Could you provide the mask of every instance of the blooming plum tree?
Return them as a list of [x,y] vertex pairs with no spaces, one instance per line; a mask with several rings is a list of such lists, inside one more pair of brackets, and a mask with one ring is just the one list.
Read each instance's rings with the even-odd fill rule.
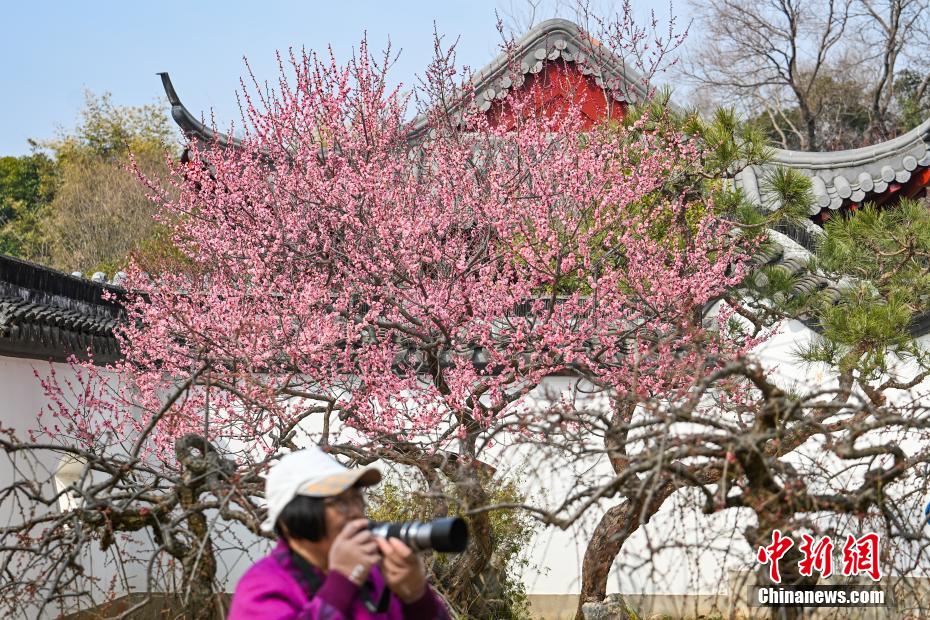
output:
[[[174,268],[158,273],[130,267],[121,361],[105,370],[86,363],[74,385],[48,380],[53,399],[42,434],[29,443],[10,435],[2,445],[11,454],[59,444],[94,470],[80,490],[81,544],[116,531],[150,529],[161,551],[182,565],[190,607],[203,614],[217,573],[210,519],[240,523],[257,534],[262,510],[256,475],[280,451],[313,439],[345,458],[368,462],[375,459],[412,468],[432,491],[437,514],[452,510],[468,515],[473,544],[438,577],[451,603],[475,615],[492,614],[473,590],[494,554],[488,485],[508,446],[545,440],[559,449],[594,417],[601,423],[646,400],[682,398],[701,377],[748,350],[757,341],[708,323],[703,310],[744,278],[750,236],[735,236],[713,201],[685,186],[707,154],[658,107],[623,124],[611,119],[592,125],[582,113],[583,93],[555,109],[539,107],[541,81],[510,95],[505,123],[474,108],[467,82],[457,82],[452,55],[440,53],[426,73],[424,115],[411,122],[411,98],[387,80],[388,53],[376,63],[363,42],[356,57],[343,65],[331,57],[292,53],[281,60],[282,76],[274,92],[244,92],[245,132],[236,148],[193,142],[189,163],[175,164],[175,192],[150,185],[178,253]],[[538,407],[527,399],[555,376],[565,376],[607,394],[616,407],[605,415],[565,400]],[[596,489],[582,481],[556,509],[527,506],[542,522],[568,527],[600,499],[615,494],[626,482],[621,475]],[[28,523],[75,528],[73,519],[34,516]],[[29,536],[22,527],[3,530],[3,535]]]

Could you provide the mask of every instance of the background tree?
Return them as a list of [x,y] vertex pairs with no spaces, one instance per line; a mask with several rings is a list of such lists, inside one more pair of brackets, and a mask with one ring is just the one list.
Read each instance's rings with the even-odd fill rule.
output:
[[54,161],[42,153],[35,153],[29,156],[0,158],[0,252],[16,256],[34,258],[42,256],[46,250],[40,226],[41,217],[54,195],[57,184],[57,168]]
[[74,131],[46,144],[54,155],[59,167],[59,184],[56,194],[45,215],[43,225],[49,244],[48,264],[66,271],[79,270],[112,273],[125,267],[131,254],[140,250],[146,242],[157,234],[158,224],[153,218],[154,210],[144,187],[139,184],[131,168],[136,166],[150,177],[166,179],[168,175],[168,156],[178,156],[174,130],[163,110],[165,106],[153,104],[137,107],[114,106],[108,93],[98,97],[88,93],[81,120]]
[[[734,0],[712,0],[692,4],[704,35],[689,55],[683,70],[696,86],[698,99],[712,105],[733,106],[765,128],[774,142],[781,147],[812,151],[851,148],[890,138],[916,125],[916,119],[901,102],[899,80],[924,84],[930,70],[921,52],[927,41],[927,6],[925,0],[888,0],[876,3],[869,0],[789,0],[763,4]],[[919,102],[926,88],[917,86]]]
[[21,158],[4,158],[0,189],[4,194],[0,217],[0,251],[68,271],[101,271],[111,274],[125,267],[130,254],[141,251],[145,256],[157,256],[156,248],[149,242],[159,234],[158,224],[153,220],[154,208],[132,170],[134,164],[150,177],[166,179],[168,175],[168,158],[178,156],[174,131],[160,105],[126,107],[114,105],[108,93],[99,97],[89,93],[77,127],[55,140],[35,145],[45,151]]
[[[675,493],[683,501],[680,509],[710,515],[737,510],[741,516],[722,524],[709,518],[698,524],[709,541],[723,538],[735,522],[742,530],[746,545],[737,545],[727,561],[742,563],[751,574],[753,551],[770,544],[776,529],[799,540],[802,534],[833,537],[838,550],[849,534],[880,533],[883,543],[879,560],[886,575],[907,575],[927,565],[928,536],[920,516],[926,494],[928,408],[925,398],[930,366],[926,345],[912,333],[927,317],[928,239],[926,233],[926,205],[906,201],[881,211],[871,207],[828,223],[810,268],[842,285],[804,292],[796,287],[799,277],[780,267],[764,268],[749,278],[745,289],[734,289],[725,299],[737,313],[731,322],[734,329],[764,330],[786,318],[805,320],[820,332],[810,346],[799,348],[799,361],[810,365],[811,379],[788,382],[748,359],[733,360],[726,368],[707,375],[684,400],[643,402],[622,423],[582,432],[623,439],[608,446],[608,454],[628,467],[645,468],[621,502],[607,512],[597,529],[615,528],[603,545],[618,554],[627,538],[656,514],[657,504]],[[797,563],[801,556],[796,546],[781,562],[783,583],[816,583],[818,575],[800,575]],[[806,179],[784,175],[774,180],[804,205]],[[925,606],[904,579],[895,586],[898,599],[917,610]],[[679,545],[664,531],[663,540],[650,545],[648,556]],[[605,575],[612,566],[592,563],[582,588],[590,586],[589,575]],[[774,611],[774,617],[796,617],[800,610],[789,608]],[[768,568],[758,570],[760,582],[766,583]],[[616,570],[634,570],[622,560]]]

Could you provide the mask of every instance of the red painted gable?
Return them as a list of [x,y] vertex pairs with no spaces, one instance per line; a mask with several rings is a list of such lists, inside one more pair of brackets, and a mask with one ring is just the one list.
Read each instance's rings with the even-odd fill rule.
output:
[[534,99],[533,108],[548,117],[567,112],[572,106],[580,106],[584,128],[589,128],[597,122],[606,118],[617,120],[622,119],[626,110],[626,103],[615,100],[597,84],[592,76],[582,74],[575,63],[567,63],[560,61],[544,63],[541,72],[534,74],[528,74],[522,86],[513,90],[503,100],[496,100],[487,113],[492,125],[496,126],[501,123],[509,125],[515,121],[511,97],[529,96]]

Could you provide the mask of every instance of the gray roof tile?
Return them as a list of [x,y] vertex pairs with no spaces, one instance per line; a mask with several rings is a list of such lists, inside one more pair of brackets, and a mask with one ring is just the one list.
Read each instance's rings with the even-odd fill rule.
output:
[[930,166],[930,118],[912,130],[896,138],[871,146],[835,152],[806,152],[776,149],[770,163],[763,166],[750,166],[738,173],[735,179],[736,186],[742,189],[749,199],[765,208],[773,210],[779,206],[774,198],[764,195],[760,181],[773,166],[781,166],[797,170],[811,178],[815,202],[811,210],[813,216],[825,207],[835,211],[849,202],[861,202],[871,195],[885,193],[890,183],[906,183],[917,168]]
[[119,303],[125,293],[122,288],[104,283],[88,280],[0,254],[0,355],[8,355],[62,361],[73,355],[83,359],[90,349],[97,363],[104,363],[118,359],[119,350],[114,331],[126,315]]

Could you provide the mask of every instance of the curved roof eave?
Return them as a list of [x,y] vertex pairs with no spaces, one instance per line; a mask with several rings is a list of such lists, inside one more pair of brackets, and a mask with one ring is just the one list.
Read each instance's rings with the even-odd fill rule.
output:
[[66,362],[72,354],[81,359],[88,359],[88,350],[92,351],[95,363],[104,364],[112,362],[119,358],[119,344],[115,332],[127,319],[123,308],[126,292],[121,286],[77,277],[42,265],[0,254],[0,355]]
[[836,210],[846,202],[862,202],[867,195],[885,193],[890,183],[906,183],[918,167],[930,167],[930,117],[915,128],[900,136],[871,146],[832,152],[809,152],[775,149],[771,161],[763,166],[747,167],[735,176],[736,185],[744,190],[748,198],[765,208],[773,210],[779,206],[774,198],[767,195],[760,182],[773,167],[781,166],[797,170],[811,177],[815,201],[811,209],[811,216],[826,208]]

